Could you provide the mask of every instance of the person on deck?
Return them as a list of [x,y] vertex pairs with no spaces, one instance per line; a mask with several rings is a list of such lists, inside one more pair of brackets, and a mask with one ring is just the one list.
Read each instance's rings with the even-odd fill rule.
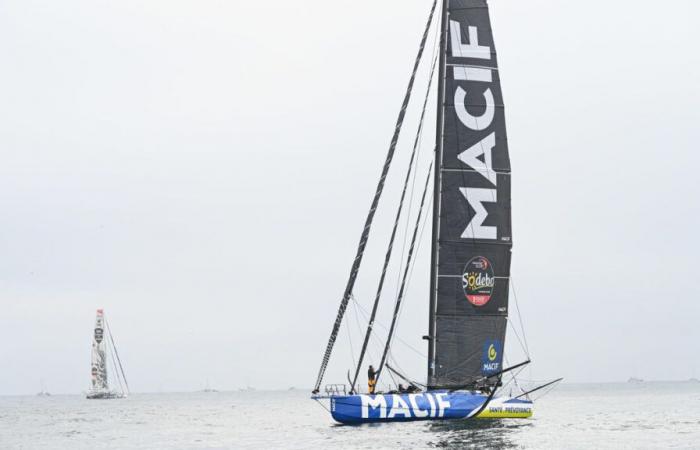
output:
[[369,394],[373,394],[375,393],[376,381],[376,376],[377,374],[375,370],[371,364],[368,369],[368,386]]
[[412,393],[419,392],[420,390],[419,388],[412,383],[406,388],[406,393]]

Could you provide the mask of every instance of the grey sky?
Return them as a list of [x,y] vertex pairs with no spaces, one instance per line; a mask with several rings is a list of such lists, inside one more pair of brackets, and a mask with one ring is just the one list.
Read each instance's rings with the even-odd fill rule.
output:
[[[216,388],[312,386],[385,153],[429,6],[428,0],[352,1],[50,1],[1,1],[0,7],[0,394],[37,392],[42,377],[53,392],[78,392],[88,387],[90,334],[96,308],[104,306],[134,391],[187,390],[201,388],[207,379]],[[674,380],[699,376],[700,294],[695,273],[700,225],[697,138],[700,56],[697,2],[491,0],[491,13],[500,66],[513,171],[513,274],[534,364],[528,375],[537,378],[564,376],[571,381],[625,380],[628,376]],[[408,123],[356,293],[366,306],[374,290],[412,134],[425,79],[420,79]],[[399,337],[423,352],[427,318],[427,262],[424,242],[400,325]],[[326,380],[342,382],[349,367],[349,345],[343,333]],[[425,359],[399,345],[394,354],[413,377],[424,378]],[[429,124],[420,161],[424,170],[433,137]]]

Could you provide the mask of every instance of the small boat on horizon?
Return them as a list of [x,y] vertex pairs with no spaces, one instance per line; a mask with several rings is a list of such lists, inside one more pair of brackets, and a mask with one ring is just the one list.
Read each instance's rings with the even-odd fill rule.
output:
[[206,383],[205,388],[200,391],[200,392],[207,393],[215,393],[219,392],[218,390],[210,387],[209,382],[207,379]]
[[[86,399],[114,399],[127,397],[129,390],[122,364],[117,351],[111,331],[104,315],[103,309],[97,309],[96,318],[93,334],[91,366],[91,386],[86,395]],[[112,370],[116,383],[115,389],[110,389],[108,377],[109,358],[112,362]]]
[[49,397],[52,395],[46,389],[43,379],[40,382],[41,386],[41,390],[35,395],[38,397]]
[[627,383],[636,384],[644,383],[646,381],[642,379],[634,377],[630,377],[627,382]]

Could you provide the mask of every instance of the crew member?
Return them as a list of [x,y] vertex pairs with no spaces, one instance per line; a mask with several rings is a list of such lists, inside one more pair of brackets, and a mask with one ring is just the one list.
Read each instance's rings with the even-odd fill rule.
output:
[[376,381],[376,376],[377,374],[375,370],[372,365],[369,365],[368,372],[368,388],[369,394],[373,394],[375,393]]

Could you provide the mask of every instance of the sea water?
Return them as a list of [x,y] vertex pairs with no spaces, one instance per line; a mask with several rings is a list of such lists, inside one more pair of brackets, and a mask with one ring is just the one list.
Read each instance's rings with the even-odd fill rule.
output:
[[336,425],[322,406],[308,398],[308,392],[299,390],[240,392],[155,394],[133,394],[126,400],[86,400],[82,396],[22,397],[0,397],[0,449],[229,449],[252,448],[307,449],[415,449],[430,448],[451,449],[474,448],[563,449],[700,449],[700,383],[685,382],[671,383],[640,383],[562,385],[536,402],[533,419],[477,420],[373,424],[357,426]]

